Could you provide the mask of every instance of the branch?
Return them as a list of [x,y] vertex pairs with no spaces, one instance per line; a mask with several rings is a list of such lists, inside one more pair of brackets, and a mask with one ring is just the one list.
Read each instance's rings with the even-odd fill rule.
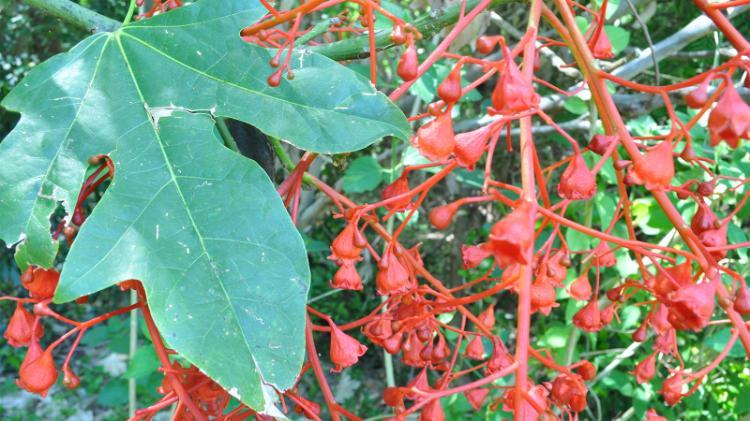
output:
[[80,5],[69,0],[22,0],[32,6],[92,33],[101,32],[111,32],[115,30],[120,26],[119,22]]

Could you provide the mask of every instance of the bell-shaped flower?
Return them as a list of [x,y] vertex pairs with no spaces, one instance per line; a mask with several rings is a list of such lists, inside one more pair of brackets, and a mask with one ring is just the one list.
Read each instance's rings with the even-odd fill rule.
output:
[[673,146],[670,141],[663,141],[644,154],[641,160],[634,163],[634,171],[630,174],[635,176],[635,181],[639,184],[644,184],[646,188],[650,190],[668,188],[674,176]]
[[444,421],[445,417],[443,409],[439,398],[434,398],[427,404],[423,407],[420,413],[419,421]]
[[[17,302],[15,310],[10,318],[8,325],[3,336],[8,340],[8,344],[16,348],[30,345],[34,328],[35,317],[32,313],[25,309],[21,302]],[[38,322],[36,325],[35,337],[40,338],[43,334],[43,326]]]
[[346,226],[333,241],[331,247],[331,254],[330,259],[335,260],[359,260],[363,249],[357,246],[357,238],[358,232],[355,223],[348,223]]
[[330,324],[331,328],[330,357],[332,362],[335,366],[331,371],[334,372],[339,372],[344,368],[348,367],[356,363],[360,357],[367,351],[367,347],[359,342],[354,338],[346,334],[337,326],[331,322]]
[[451,109],[449,106],[448,109],[440,114],[434,119],[422,126],[418,129],[415,143],[415,147],[419,150],[421,154],[430,160],[438,162],[443,161],[450,157],[453,152],[456,143],[451,114]]
[[552,308],[560,306],[556,301],[556,292],[554,286],[548,281],[537,279],[531,286],[531,302],[532,312],[540,311],[543,315],[549,315]]
[[592,288],[587,275],[583,274],[571,283],[568,289],[569,294],[575,299],[581,301],[587,301],[591,298],[592,292]]
[[692,284],[692,262],[688,260],[676,266],[663,268],[663,270],[658,270],[654,278],[648,283],[658,297],[664,298],[671,292],[688,285]]
[[[705,231],[698,236],[702,244],[708,248],[719,248],[727,245],[727,224],[722,224],[719,228]],[[727,252],[725,249],[720,249],[716,250],[712,250],[710,253],[715,259],[719,260],[725,257]]]
[[707,204],[702,201],[698,202],[698,208],[695,214],[691,220],[691,229],[698,235],[699,235],[707,231],[717,229],[719,226],[719,221],[717,217]]
[[58,372],[54,364],[53,358],[50,350],[41,351],[35,358],[32,356],[41,350],[37,348],[31,349],[39,344],[32,344],[21,366],[19,373],[18,386],[32,393],[38,394],[45,397],[58,378]]
[[519,113],[535,107],[539,104],[540,98],[535,91],[531,81],[524,76],[513,60],[509,50],[504,43],[502,45],[504,61],[504,66],[501,72],[491,98],[493,106],[491,113],[501,114],[505,115]]
[[379,264],[379,270],[376,279],[376,285],[379,294],[384,295],[398,294],[406,292],[412,288],[409,270],[405,267],[392,250],[387,250],[383,255]]
[[408,41],[407,46],[400,58],[397,67],[397,73],[400,78],[405,81],[415,80],[418,75],[418,56],[416,48],[411,37]]
[[582,412],[586,407],[586,403],[587,389],[581,377],[575,374],[560,373],[554,380],[551,389],[551,395],[552,399],[557,405],[566,407],[575,412]]
[[598,307],[598,301],[594,299],[590,301],[574,315],[573,320],[574,325],[585,332],[597,332],[602,328],[601,313]]
[[682,389],[685,382],[682,372],[677,372],[663,381],[660,391],[664,398],[667,405],[672,406],[679,402],[683,398]]
[[50,298],[53,296],[59,281],[60,273],[54,269],[45,269],[37,267],[29,266],[22,276],[21,279],[22,286],[27,289],[33,298],[44,299]]
[[348,260],[344,260],[343,263],[336,272],[332,281],[329,281],[329,285],[333,288],[348,290],[362,290],[363,288],[362,280],[355,266],[354,261]]
[[456,161],[459,165],[473,171],[476,164],[486,151],[487,146],[492,135],[491,125],[486,125],[475,130],[468,132],[461,133],[455,136],[455,141],[454,154]]
[[576,369],[576,373],[580,375],[583,380],[589,381],[595,378],[597,372],[596,368],[592,363],[587,360],[582,360],[580,364]]
[[462,62],[459,61],[444,80],[439,85],[437,91],[438,96],[444,101],[449,104],[456,103],[460,98],[462,93],[461,80],[461,72]]
[[635,368],[634,373],[636,377],[637,382],[640,384],[649,382],[654,376],[656,371],[656,354],[658,353],[654,352],[638,363]]
[[492,227],[486,247],[494,255],[499,267],[504,268],[513,263],[517,263],[526,264],[530,263],[526,255],[529,249],[533,245],[534,237],[533,224],[531,220],[531,211],[529,203],[523,202],[509,214],[499,221]]
[[617,141],[617,137],[603,134],[596,134],[590,140],[588,148],[593,152],[601,156],[602,156],[610,149],[611,145]]
[[447,228],[451,223],[460,206],[460,202],[454,202],[435,207],[429,212],[429,221],[436,229],[441,230]]
[[734,310],[743,315],[750,314],[750,289],[749,291],[746,282],[741,282],[739,286],[735,297],[733,306]]
[[589,170],[583,157],[580,153],[576,153],[570,163],[561,176],[560,181],[557,187],[558,193],[562,198],[573,200],[587,200],[592,198],[597,191],[596,178],[593,172]]
[[603,27],[602,29],[594,32],[594,36],[588,43],[594,57],[598,59],[609,59],[614,58],[614,55],[611,42]]
[[709,116],[708,125],[710,136],[710,142],[712,146],[716,145],[722,141],[726,142],[731,148],[737,148],[741,139],[750,139],[750,106],[744,102],[735,88],[731,83],[728,83],[725,92],[719,100]]
[[[381,193],[381,199],[385,200],[397,197],[410,191],[407,172],[403,172],[402,175],[393,182],[384,188]],[[406,210],[412,206],[411,196],[407,196],[403,198],[396,199],[392,202],[387,203],[385,206],[388,211],[393,212],[398,212]]]
[[474,336],[467,346],[464,354],[467,358],[475,360],[481,360],[485,358],[485,349],[483,341],[481,336],[477,335],[478,336]]
[[493,348],[492,354],[487,364],[485,371],[485,376],[502,370],[512,365],[514,361],[508,350],[502,341],[498,336],[492,336]]
[[672,292],[668,295],[669,301],[667,304],[669,312],[669,321],[676,329],[681,330],[691,329],[696,332],[702,330],[709,322],[714,310],[715,304],[715,288],[712,282],[704,282],[696,284],[692,284]]
[[617,260],[611,248],[607,242],[604,241],[599,243],[593,251],[592,264],[597,267],[611,267],[616,266]]
[[464,269],[469,269],[474,268],[480,265],[482,261],[483,261],[492,254],[483,243],[479,245],[462,245],[461,248],[462,265]]

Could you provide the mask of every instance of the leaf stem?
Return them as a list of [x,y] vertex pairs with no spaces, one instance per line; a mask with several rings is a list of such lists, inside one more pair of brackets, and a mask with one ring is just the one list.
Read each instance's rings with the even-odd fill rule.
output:
[[129,8],[125,17],[122,23],[122,25],[126,25],[131,22],[133,16],[136,9],[136,0],[130,0]]
[[215,121],[221,137],[225,146],[235,152],[241,153],[240,152],[236,142],[227,125],[225,119],[221,117],[217,117]]
[[45,12],[92,33],[101,32],[111,32],[119,28],[121,24],[117,21],[80,5],[69,0],[22,0],[26,3]]

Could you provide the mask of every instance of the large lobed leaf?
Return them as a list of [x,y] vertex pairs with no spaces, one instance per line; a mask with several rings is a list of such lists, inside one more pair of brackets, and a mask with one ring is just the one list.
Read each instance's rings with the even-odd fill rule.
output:
[[223,116],[248,122],[301,148],[318,152],[343,152],[359,149],[386,135],[409,136],[405,116],[366,80],[329,59],[307,52],[297,52],[292,59],[295,78],[274,89],[267,86],[269,52],[240,40],[238,30],[261,17],[266,11],[257,2],[244,0],[205,0],[111,32],[91,36],[69,51],[40,65],[4,100],[3,107],[23,113],[17,126],[0,145],[0,239],[17,244],[18,264],[52,266],[58,246],[51,238],[49,217],[60,202],[70,214],[86,173],[88,157],[107,153],[117,168],[113,182],[81,230],[67,258],[55,298],[57,302],[68,301],[128,279],[142,280],[156,324],[171,346],[251,407],[261,410],[269,406],[272,396],[265,384],[282,390],[292,386],[303,361],[305,307],[310,275],[303,243],[267,176],[256,163],[224,148],[215,132],[214,117]]

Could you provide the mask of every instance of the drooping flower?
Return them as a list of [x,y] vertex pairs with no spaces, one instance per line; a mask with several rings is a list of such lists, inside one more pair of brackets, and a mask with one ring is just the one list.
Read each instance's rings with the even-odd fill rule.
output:
[[673,327],[664,333],[660,334],[655,338],[653,347],[655,351],[660,353],[667,354],[676,355],[676,331]]
[[685,98],[686,105],[691,108],[697,109],[701,108],[705,105],[708,100],[708,88],[711,78],[706,78],[699,86],[687,94]]
[[475,43],[475,47],[478,52],[482,54],[490,54],[496,47],[498,43],[497,41],[497,37],[487,36],[482,36],[477,39]]
[[641,160],[635,162],[634,167],[634,171],[630,174],[635,176],[635,181],[640,184],[644,184],[646,188],[650,190],[668,188],[674,175],[673,145],[668,141],[663,141],[644,154]]
[[[727,245],[727,224],[722,224],[719,228],[705,231],[699,235],[699,238],[706,248],[715,248],[722,247]],[[713,250],[709,253],[716,259],[719,260],[725,257],[727,252],[724,248],[717,250]]]
[[[38,344],[35,343],[30,346],[27,356],[21,366],[19,373],[19,378],[17,381],[18,386],[32,393],[38,394],[44,398],[47,394],[48,390],[53,386],[58,377],[58,372],[54,364],[51,352],[50,350],[41,351]],[[35,358],[33,354],[37,354]]]
[[312,420],[316,419],[320,419],[321,408],[319,404],[315,402],[302,397],[296,394],[295,398],[295,402],[297,402],[294,407],[294,412],[305,417],[306,418]]
[[600,313],[600,318],[602,326],[606,326],[612,323],[615,315],[615,307],[616,303],[612,302],[606,306]]
[[567,268],[569,265],[569,258],[566,250],[559,250],[543,263],[538,266],[537,273],[537,277],[546,281],[557,287],[562,287],[563,285],[562,281],[567,277]]
[[656,370],[656,355],[658,353],[654,352],[638,363],[636,366],[634,373],[639,384],[646,383],[650,381],[654,377]]
[[583,360],[580,365],[576,369],[576,373],[580,375],[582,379],[587,381],[591,380],[595,378],[597,372],[596,368],[592,363],[587,360]]
[[481,360],[485,358],[485,349],[482,337],[477,335],[470,341],[465,350],[465,356],[470,359]]
[[656,307],[651,315],[649,319],[649,323],[651,326],[658,334],[662,334],[672,329],[672,325],[668,322],[668,310],[666,305],[659,303]]
[[745,315],[750,314],[750,292],[745,282],[741,282],[739,286],[735,297],[733,306],[734,310],[741,314]]
[[[410,189],[408,181],[408,172],[403,172],[400,177],[383,189],[381,193],[381,199],[386,200],[408,193]],[[405,197],[393,201],[385,205],[386,209],[391,212],[399,212],[408,209],[412,204],[411,197]]]
[[[4,335],[7,340],[9,345],[16,348],[30,345],[34,328],[35,317],[29,311],[25,309],[21,302],[17,302],[15,310],[10,319]],[[36,339],[43,336],[43,327],[41,323],[37,323],[35,334]]]
[[397,408],[404,408],[404,403],[405,391],[400,387],[388,387],[383,390],[383,400],[386,405],[390,407]]
[[647,337],[647,327],[648,323],[644,319],[644,322],[633,332],[631,336],[634,342],[639,342],[641,343],[646,341]]
[[475,130],[468,132],[461,133],[455,136],[455,142],[454,153],[456,161],[459,165],[473,171],[475,165],[486,151],[487,145],[492,135],[491,125],[487,125]]
[[597,332],[602,328],[601,315],[598,305],[598,301],[594,299],[590,301],[574,315],[573,320],[574,325],[585,332]]
[[340,259],[345,260],[359,260],[363,249],[356,244],[357,229],[355,223],[348,223],[346,226],[333,241],[330,247],[331,251],[331,255],[330,258],[334,260]]
[[547,281],[541,280],[534,281],[531,286],[531,302],[532,312],[540,311],[543,315],[549,315],[552,308],[560,306],[556,301],[556,294],[554,286]]
[[363,326],[362,332],[369,340],[378,345],[382,346],[387,339],[393,335],[392,322],[389,318],[383,317],[379,317],[373,320],[372,320]]
[[490,304],[487,308],[480,313],[478,317],[480,321],[487,329],[491,329],[495,325],[496,321],[494,310],[494,304]]
[[486,248],[494,255],[499,267],[504,268],[513,263],[517,263],[526,264],[530,263],[526,255],[534,240],[534,234],[532,222],[530,219],[530,205],[524,201],[509,214],[492,226]]
[[461,250],[462,264],[464,269],[469,269],[474,268],[480,265],[482,261],[483,261],[492,254],[483,244],[478,245],[462,245]]
[[419,417],[419,421],[444,421],[445,419],[444,413],[439,398],[432,399],[428,404],[426,404],[422,409]]
[[539,104],[540,98],[536,92],[530,80],[523,75],[513,60],[509,50],[503,42],[502,46],[504,61],[504,67],[501,71],[495,88],[492,95],[492,100],[493,108],[490,112],[504,115],[518,113],[535,107]]
[[501,339],[497,336],[492,336],[493,347],[493,351],[486,367],[485,374],[488,375],[504,369],[510,366],[514,361]]
[[339,327],[330,322],[331,329],[330,356],[332,363],[336,366],[330,371],[335,372],[339,372],[344,368],[348,367],[356,363],[360,357],[367,351],[367,347],[359,342],[354,338],[343,332]]
[[410,399],[415,399],[421,396],[412,390],[414,389],[418,390],[422,392],[430,392],[432,388],[429,383],[427,373],[427,369],[423,368],[418,375],[413,378],[407,383],[407,388],[410,390],[406,393],[406,397]]
[[575,299],[581,301],[587,301],[591,298],[592,292],[592,288],[587,275],[585,274],[579,277],[574,281],[570,285],[568,290],[571,296]]
[[586,401],[587,389],[581,377],[575,374],[570,374],[562,373],[557,376],[553,382],[551,390],[551,396],[553,400],[557,405],[564,406],[575,412],[580,412],[586,409]]
[[362,280],[357,270],[353,261],[346,259],[336,272],[332,281],[329,281],[329,285],[333,288],[348,290],[362,290],[363,288]]
[[652,408],[646,411],[646,417],[645,421],[668,421],[667,418],[661,416],[657,413],[655,409]]
[[415,143],[415,147],[419,150],[421,154],[430,160],[437,162],[446,160],[453,153],[456,141],[453,126],[453,121],[451,115],[451,106],[448,109],[437,116],[432,120],[418,129]]
[[617,260],[614,254],[609,245],[606,241],[601,241],[593,251],[593,255],[592,262],[593,266],[600,267],[611,267],[616,266]]
[[601,156],[603,156],[613,143],[617,141],[617,137],[603,134],[595,134],[591,139],[588,146],[591,151]]
[[657,295],[663,298],[667,296],[671,292],[688,285],[692,284],[692,262],[688,260],[674,267],[668,267],[658,271],[653,279],[649,283]]
[[470,405],[475,411],[479,411],[483,405],[486,399],[490,392],[490,389],[486,388],[476,388],[464,392],[464,395]]
[[383,255],[379,264],[379,270],[376,279],[376,285],[379,294],[384,295],[398,294],[408,291],[412,287],[409,270],[404,266],[392,250],[387,250]]
[[67,366],[63,366],[63,385],[68,389],[73,389],[77,388],[80,384],[80,378]]
[[681,330],[691,329],[696,332],[702,330],[709,322],[715,306],[715,288],[712,282],[703,282],[696,284],[692,284],[672,292],[668,295],[669,301],[667,305],[669,312],[669,321],[676,329]]
[[560,181],[557,187],[558,193],[562,198],[573,200],[587,200],[592,198],[597,191],[596,178],[593,172],[589,170],[583,157],[580,153],[576,153],[570,163],[561,176]]
[[701,200],[698,204],[698,208],[695,214],[691,220],[691,229],[698,235],[699,235],[707,231],[716,229],[719,221],[717,217],[706,203]]
[[603,27],[599,30],[594,30],[594,37],[589,40],[588,44],[592,51],[593,56],[598,59],[609,59],[614,58],[614,54],[612,50],[611,42]]
[[402,80],[407,81],[414,80],[418,74],[418,57],[416,48],[412,39],[409,37],[406,48],[399,60],[397,67],[397,73]]
[[682,389],[684,382],[684,378],[682,372],[677,372],[663,381],[660,392],[664,397],[666,403],[670,406],[674,405],[680,401],[683,398]]
[[440,98],[447,103],[451,104],[456,102],[460,99],[462,91],[461,82],[461,71],[462,63],[460,60],[443,81],[438,85],[437,93]]
[[45,299],[53,296],[59,281],[60,273],[54,269],[45,269],[37,267],[29,266],[22,276],[21,279],[22,286],[27,289],[32,297],[40,299]]
[[744,102],[735,88],[731,83],[727,83],[725,92],[717,102],[709,117],[708,126],[710,133],[710,144],[714,146],[723,141],[733,148],[738,148],[741,139],[750,139],[750,106]]
[[429,221],[435,228],[441,230],[446,228],[449,226],[460,206],[460,202],[454,202],[435,207],[429,212]]

